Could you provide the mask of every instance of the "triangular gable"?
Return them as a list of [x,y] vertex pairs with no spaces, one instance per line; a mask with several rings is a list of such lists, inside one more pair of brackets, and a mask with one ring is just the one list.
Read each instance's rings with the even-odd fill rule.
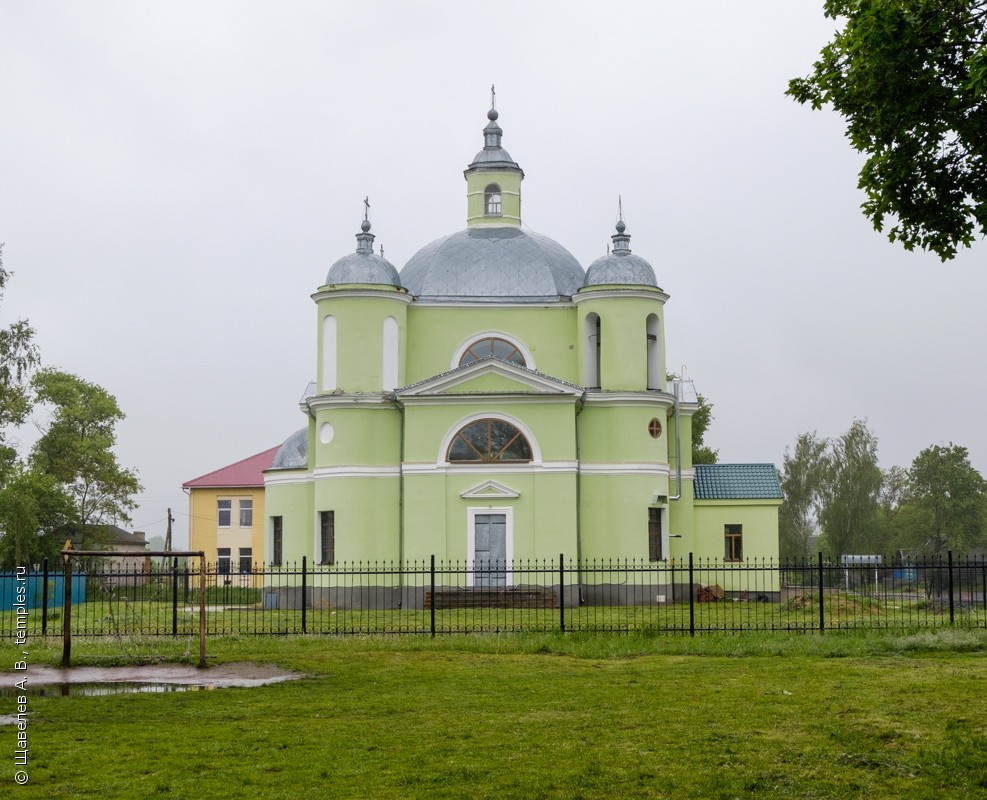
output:
[[453,394],[486,393],[516,393],[579,396],[583,393],[579,387],[535,371],[527,369],[499,359],[487,358],[396,391],[397,398],[405,398]]
[[497,481],[492,480],[488,480],[461,494],[461,497],[475,499],[511,499],[520,497],[520,493]]

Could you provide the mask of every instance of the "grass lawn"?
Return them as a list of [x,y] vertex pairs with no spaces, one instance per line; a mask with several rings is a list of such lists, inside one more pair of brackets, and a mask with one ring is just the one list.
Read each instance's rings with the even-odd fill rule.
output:
[[[987,632],[946,631],[911,634],[849,633],[821,637],[772,634],[683,638],[542,635],[411,638],[247,637],[209,640],[210,660],[270,662],[307,674],[303,680],[259,688],[171,694],[30,698],[28,785],[14,785],[14,728],[1,728],[6,762],[0,769],[0,793],[7,797],[190,798],[913,798],[987,798]],[[120,645],[81,640],[72,645],[75,663],[101,663],[105,655],[122,653]],[[61,652],[36,640],[29,647],[31,663],[57,663]],[[20,652],[4,644],[0,656],[11,667]],[[175,643],[160,640],[147,646],[163,651]]]

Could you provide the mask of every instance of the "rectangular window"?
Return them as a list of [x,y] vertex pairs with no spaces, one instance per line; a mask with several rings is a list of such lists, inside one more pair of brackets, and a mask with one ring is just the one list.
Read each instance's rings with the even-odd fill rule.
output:
[[252,548],[239,548],[239,573],[250,573],[252,570]]
[[279,566],[282,562],[283,532],[283,518],[280,516],[275,516],[271,518],[272,522],[272,563]]
[[225,500],[221,499],[218,502],[218,527],[231,527],[231,521],[232,501],[228,499]]
[[663,561],[662,546],[661,512],[660,508],[648,508],[649,561]]
[[241,499],[239,502],[239,527],[252,527],[252,499]]
[[724,526],[725,538],[725,545],[724,560],[729,561],[743,561],[742,532],[742,525],[736,524],[728,524]]
[[320,563],[330,565],[334,563],[334,511],[322,511],[320,514]]
[[230,548],[219,548],[217,551],[217,573],[221,575],[227,575],[230,573],[231,561],[231,552]]

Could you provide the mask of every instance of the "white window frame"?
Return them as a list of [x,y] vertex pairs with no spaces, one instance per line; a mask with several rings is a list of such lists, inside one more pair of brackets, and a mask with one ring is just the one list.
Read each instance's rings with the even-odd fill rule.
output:
[[[238,498],[238,527],[243,528],[253,528],[253,498]],[[250,517],[250,523],[245,525],[243,522],[245,511],[249,511]],[[244,506],[245,503],[249,505],[246,509]]]

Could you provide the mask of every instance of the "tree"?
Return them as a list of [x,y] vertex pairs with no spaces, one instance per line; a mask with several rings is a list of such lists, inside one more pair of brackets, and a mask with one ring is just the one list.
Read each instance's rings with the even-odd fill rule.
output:
[[38,563],[45,557],[55,560],[64,542],[62,535],[72,514],[72,502],[53,477],[17,464],[10,471],[0,491],[0,527],[5,533],[0,539],[0,565],[7,567]]
[[987,0],[825,0],[824,15],[845,20],[845,24],[823,48],[810,76],[791,80],[786,94],[815,109],[829,104],[847,120],[846,134],[853,147],[867,156],[857,183],[867,196],[861,208],[879,232],[889,224],[888,239],[901,242],[908,251],[918,247],[935,252],[944,261],[954,257],[959,246],[968,247],[987,225]]
[[987,544],[987,537],[984,532],[984,508],[987,485],[978,471],[970,464],[967,448],[951,444],[947,447],[937,445],[925,449],[915,458],[909,471],[912,503],[925,513],[928,524],[926,546],[937,556],[949,549],[968,551]]
[[707,401],[704,395],[697,393],[697,397],[699,408],[692,416],[692,464],[716,464],[718,459],[718,451],[704,444],[705,435],[714,418],[712,413],[713,405]]
[[863,421],[854,420],[849,430],[831,443],[830,453],[824,489],[820,520],[827,548],[833,556],[854,552],[857,548],[871,549],[875,543],[878,525],[878,498],[883,475],[878,465],[876,438]]
[[[700,393],[696,393],[698,408],[692,416],[692,443],[691,456],[693,464],[716,464],[718,459],[718,451],[709,447],[704,444],[705,435],[714,418],[712,413],[713,405]],[[666,373],[666,380],[671,381],[680,381],[679,375],[672,373]]]
[[[31,407],[29,379],[31,372],[38,364],[38,352],[33,340],[34,332],[26,320],[19,320],[0,330],[0,481],[4,471],[10,467],[16,458],[16,453],[6,440],[6,427],[23,423],[26,419]],[[0,243],[0,301],[11,275],[3,266],[2,255],[3,244]]]
[[828,468],[828,441],[817,437],[815,432],[799,434],[793,452],[786,448],[780,477],[784,500],[779,512],[780,555],[784,558],[804,558],[808,553],[809,538],[817,529],[817,524]]
[[52,405],[52,415],[31,453],[31,463],[38,470],[51,476],[63,486],[75,505],[73,524],[83,531],[89,526],[129,520],[128,511],[137,505],[131,497],[141,489],[136,473],[120,466],[112,449],[116,440],[115,425],[125,418],[114,397],[101,387],[70,374],[46,368],[35,375],[32,382],[38,401]]

